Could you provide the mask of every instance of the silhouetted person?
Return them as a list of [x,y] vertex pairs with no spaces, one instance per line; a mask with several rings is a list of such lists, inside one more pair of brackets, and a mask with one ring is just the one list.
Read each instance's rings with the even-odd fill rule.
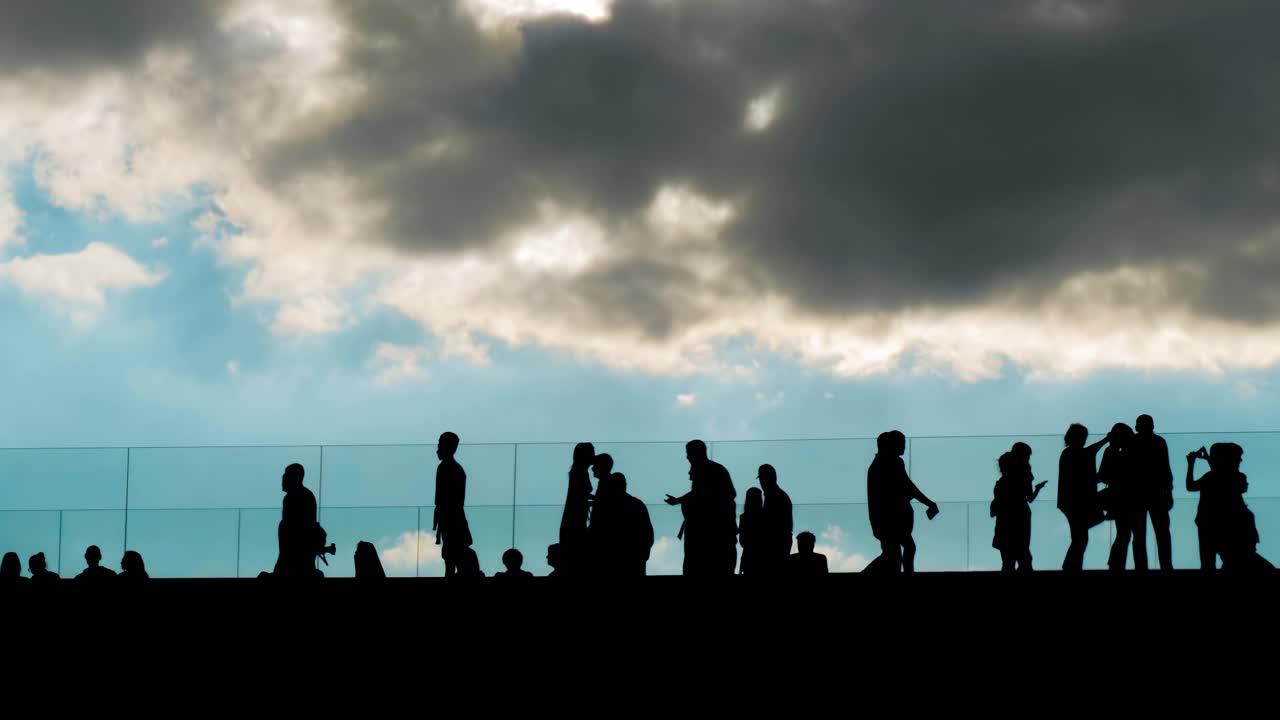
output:
[[557,543],[553,543],[547,547],[546,561],[551,570],[548,574],[548,577],[565,577],[565,573],[562,571],[563,563],[563,554],[561,546]]
[[693,439],[686,446],[686,455],[690,465],[691,491],[678,498],[667,494],[666,503],[680,506],[685,520],[679,535],[683,539],[685,552],[683,574],[688,576],[705,577],[733,575],[737,564],[736,492],[728,471],[720,464],[709,459],[705,442]]
[[504,552],[501,559],[503,564],[506,569],[495,573],[494,578],[511,579],[527,579],[533,577],[532,573],[523,569],[523,555],[518,549],[512,548]]
[[[1248,489],[1247,476],[1240,471],[1243,449],[1235,443],[1216,443],[1207,452],[1203,447],[1187,456],[1186,490],[1201,493],[1196,519],[1198,531],[1200,561],[1202,570],[1215,570],[1217,558],[1221,556],[1223,569],[1254,569],[1269,568],[1270,564],[1257,555],[1256,548],[1258,537],[1255,518],[1245,503],[1243,495]],[[1196,459],[1207,459],[1211,469],[1198,480],[1193,477]]]
[[356,546],[353,557],[356,580],[370,580],[385,579],[386,574],[378,553],[374,545],[367,541],[359,541]]
[[129,550],[124,553],[120,564],[121,568],[121,572],[118,577],[122,581],[131,582],[145,580],[149,579],[142,556],[137,551]]
[[828,565],[826,556],[814,552],[816,538],[810,531],[800,532],[796,537],[797,552],[788,557],[787,568],[790,576],[798,578],[808,578],[828,575]]
[[[654,541],[654,533],[648,510],[642,501],[628,493],[626,476],[620,472],[599,477],[589,536],[595,559],[595,572],[600,575],[616,577],[643,577]],[[600,463],[598,458],[596,468],[612,467],[612,462]]]
[[641,499],[629,494],[625,475],[621,473],[613,473],[610,479],[611,489],[617,493],[618,506],[623,524],[621,551],[620,558],[624,575],[630,577],[644,577],[647,573],[647,565],[655,539],[654,531],[648,508]]
[[47,569],[47,564],[43,551],[30,556],[28,563],[28,570],[33,584],[44,585],[59,580],[59,575]]
[[564,572],[569,575],[580,569],[585,560],[587,531],[592,492],[592,486],[589,474],[596,457],[594,447],[591,443],[579,443],[574,449],[572,464],[568,474],[568,486],[559,535],[559,543],[564,560]]
[[762,568],[768,563],[763,557],[767,552],[765,547],[766,533],[764,513],[763,495],[761,489],[752,487],[746,491],[744,509],[739,518],[739,541],[741,552],[739,574],[754,575],[764,574]]
[[[584,553],[580,558],[586,564],[577,568],[576,572],[599,576],[619,575],[618,560],[621,533],[617,497],[617,493],[612,490],[610,480],[613,473],[614,461],[611,455],[604,453],[596,456],[592,461],[591,472],[596,480],[596,490],[592,503]],[[571,556],[565,552],[565,546],[561,542],[561,550],[567,559]]]
[[1127,424],[1117,423],[1110,432],[1111,443],[1104,453],[1099,470],[1099,479],[1106,487],[1104,504],[1110,517],[1115,520],[1115,538],[1110,551],[1108,567],[1113,570],[1123,570],[1126,565],[1129,546],[1132,541],[1135,569],[1146,570],[1146,496],[1140,480],[1133,466],[1134,454],[1131,447],[1134,437],[1133,431]]
[[1070,543],[1063,565],[1063,570],[1077,572],[1083,570],[1083,562],[1088,542],[1089,529],[1103,522],[1103,512],[1098,496],[1097,452],[1111,440],[1109,436],[1091,445],[1086,446],[1089,430],[1081,424],[1071,424],[1064,437],[1064,449],[1060,456],[1057,495],[1057,506],[1067,519],[1070,531]]
[[[1136,433],[1129,445],[1129,450],[1133,455],[1130,466],[1140,487],[1143,498],[1141,510],[1149,516],[1156,542],[1158,563],[1161,570],[1172,570],[1172,552],[1170,526],[1170,512],[1174,503],[1172,491],[1173,479],[1168,449],[1165,439],[1154,433],[1154,419],[1149,415],[1141,415],[1136,422]],[[1135,566],[1139,565],[1136,555],[1140,549],[1135,545]],[[1140,566],[1146,567],[1145,556]],[[1145,555],[1145,542],[1142,549]]]
[[1029,504],[1035,500],[1046,483],[1042,482],[1032,487],[1033,476],[1025,455],[1010,451],[999,458],[1000,477],[995,484],[991,506],[991,516],[996,519],[992,546],[1001,552],[1003,572],[1012,572],[1016,570],[1029,572],[1033,569],[1030,550],[1031,530],[1031,512]]
[[463,561],[463,549],[469,549],[473,541],[464,509],[465,501],[466,475],[462,467],[454,458],[459,445],[459,437],[451,432],[445,432],[440,436],[437,449],[437,455],[440,461],[436,474],[435,507],[433,526],[437,544],[442,546],[442,558],[445,564],[445,577],[450,577],[461,570],[459,563]]
[[480,567],[478,556],[474,549],[469,546],[460,550],[455,550],[457,563],[456,572],[453,577],[460,579],[473,579],[484,578],[485,576]]
[[115,571],[101,566],[102,553],[99,547],[91,544],[85,551],[86,569],[77,575],[75,579],[82,582],[97,582],[114,579],[116,575]]
[[932,520],[939,512],[938,506],[923,494],[909,478],[902,458],[906,448],[905,435],[898,431],[888,431],[877,437],[877,453],[868,470],[868,511],[873,534],[881,544],[882,553],[866,567],[865,571],[890,573],[913,572],[916,547],[911,536],[914,520],[911,501],[915,500],[927,506],[927,518]]
[[793,543],[793,507],[789,495],[779,487],[776,469],[772,465],[764,464],[758,468],[758,477],[763,493],[763,527],[762,541],[755,563],[759,571],[765,574],[775,574],[783,571]]
[[27,583],[28,579],[21,574],[22,567],[19,556],[14,552],[6,552],[0,562],[0,586],[10,586]]
[[312,579],[322,576],[314,563],[319,553],[319,524],[317,518],[317,504],[314,494],[304,486],[305,470],[302,465],[294,463],[286,468],[282,477],[282,489],[285,494],[281,521],[278,526],[279,555],[272,576],[281,579]]

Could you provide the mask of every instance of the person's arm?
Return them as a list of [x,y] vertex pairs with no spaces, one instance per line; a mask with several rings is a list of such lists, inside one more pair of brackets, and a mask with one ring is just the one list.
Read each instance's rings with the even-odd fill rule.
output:
[[937,504],[924,495],[909,477],[904,475],[910,498],[919,502],[929,508],[933,509],[937,509]]
[[1198,452],[1192,452],[1187,455],[1186,490],[1189,492],[1199,492],[1201,485],[1201,481],[1194,478],[1195,463],[1198,457]]
[[669,505],[682,505],[687,501],[692,493],[691,492],[679,497],[674,497],[670,494],[666,495],[665,502]]
[[1094,455],[1112,440],[1109,434],[1097,442],[1091,445],[1085,446],[1085,451]]
[[[435,490],[432,527],[432,532],[435,533],[438,529],[438,517],[441,504],[443,479],[442,466],[437,466]],[[439,544],[439,539],[437,536],[437,544]]]
[[1047,481],[1042,481],[1035,485],[1033,490],[1028,497],[1028,502],[1034,502],[1040,493],[1043,488],[1047,483]]
[[1166,491],[1171,495],[1173,486],[1173,476],[1167,443],[1163,437],[1157,436],[1161,454],[1162,476],[1161,488]]
[[654,531],[650,516],[646,507],[641,504],[640,509],[643,513],[645,533],[644,556],[647,562],[651,554],[652,547],[655,541]]

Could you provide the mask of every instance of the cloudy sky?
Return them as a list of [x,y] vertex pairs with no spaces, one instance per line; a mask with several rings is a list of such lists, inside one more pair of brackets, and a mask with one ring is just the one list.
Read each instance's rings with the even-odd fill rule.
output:
[[1073,419],[1099,427],[1151,410],[1165,431],[1280,427],[1272,395],[1280,353],[1280,43],[1280,5],[1268,0],[984,0],[787,0],[232,0],[2,1],[0,8],[0,304],[6,348],[0,360],[0,445],[415,442],[451,426],[471,441],[867,436],[892,425],[913,434],[1060,432]]

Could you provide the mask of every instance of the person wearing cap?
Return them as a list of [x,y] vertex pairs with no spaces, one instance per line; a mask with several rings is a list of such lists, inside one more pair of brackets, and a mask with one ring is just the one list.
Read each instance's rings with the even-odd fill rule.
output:
[[759,465],[757,478],[763,492],[763,532],[760,559],[760,570],[765,574],[782,572],[793,543],[793,506],[790,497],[779,485],[776,468],[769,464]]

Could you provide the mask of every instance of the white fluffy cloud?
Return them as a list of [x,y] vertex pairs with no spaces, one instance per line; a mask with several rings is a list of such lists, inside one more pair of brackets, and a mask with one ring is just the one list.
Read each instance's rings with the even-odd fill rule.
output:
[[613,0],[463,0],[463,6],[472,13],[483,26],[492,29],[503,29],[519,22],[552,14],[564,14],[576,16],[592,21],[602,21],[609,17]]
[[660,536],[651,548],[650,559],[647,566],[648,573],[652,575],[664,575],[681,574],[683,567],[683,546],[680,540],[669,536]]
[[[827,556],[829,572],[837,573],[852,573],[861,571],[871,562],[868,557],[858,552],[847,549],[846,542],[849,538],[847,532],[837,525],[829,525],[819,536],[823,542],[815,543],[815,552]],[[793,553],[796,546],[793,541]]]
[[677,405],[683,407],[691,407],[696,404],[698,397],[696,393],[685,393],[683,394],[677,394],[675,397]]
[[429,373],[423,364],[430,354],[426,348],[401,346],[383,341],[375,348],[372,361],[377,372],[375,383],[382,385],[392,385],[404,380],[427,377]]
[[[3,165],[0,163],[0,250],[7,245],[19,245],[24,242],[20,229],[24,219],[24,215],[18,206],[11,190]],[[4,160],[0,156],[0,161]]]
[[27,294],[48,299],[68,310],[77,321],[91,321],[105,303],[108,292],[129,290],[155,286],[166,277],[163,272],[147,268],[114,246],[95,241],[78,252],[62,254],[36,255],[11,259],[0,264],[0,280],[12,284]]
[[431,575],[433,570],[442,569],[441,548],[436,544],[434,533],[420,530],[416,532],[406,532],[395,538],[383,538],[379,543],[379,554],[385,570],[391,575],[414,575],[419,567]]

